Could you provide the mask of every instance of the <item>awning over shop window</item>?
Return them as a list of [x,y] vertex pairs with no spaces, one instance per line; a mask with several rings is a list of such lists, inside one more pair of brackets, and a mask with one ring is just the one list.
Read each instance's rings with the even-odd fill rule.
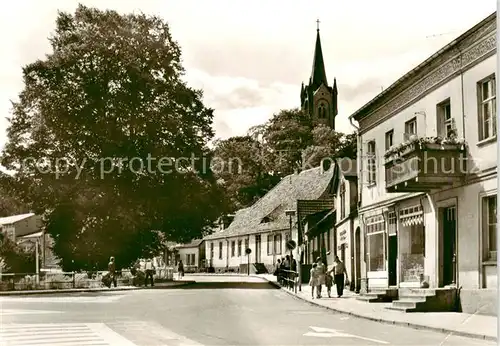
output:
[[402,209],[399,212],[399,218],[402,226],[407,227],[415,225],[423,225],[424,221],[423,214],[423,209],[421,205],[417,205],[415,206],[414,206]]

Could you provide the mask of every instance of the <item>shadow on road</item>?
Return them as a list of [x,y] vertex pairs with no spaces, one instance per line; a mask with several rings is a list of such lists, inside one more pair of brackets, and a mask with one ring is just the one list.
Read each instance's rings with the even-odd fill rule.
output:
[[272,285],[267,282],[195,282],[180,287],[176,287],[176,289],[280,289]]

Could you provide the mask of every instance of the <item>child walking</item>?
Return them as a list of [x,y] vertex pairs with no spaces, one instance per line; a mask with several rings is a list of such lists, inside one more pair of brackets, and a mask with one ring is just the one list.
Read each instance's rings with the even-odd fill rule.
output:
[[309,284],[311,287],[311,291],[312,299],[314,299],[314,295],[316,289],[316,291],[318,290],[319,282],[319,274],[320,274],[317,269],[317,265],[318,264],[314,263],[310,271],[310,279]]

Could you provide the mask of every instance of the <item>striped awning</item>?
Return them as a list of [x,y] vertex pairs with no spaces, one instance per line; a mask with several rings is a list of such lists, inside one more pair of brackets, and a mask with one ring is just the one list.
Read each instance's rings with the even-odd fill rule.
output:
[[399,218],[402,226],[407,227],[417,225],[423,225],[424,221],[424,218],[423,209],[421,205],[417,205],[415,206],[414,206],[402,209],[399,212]]

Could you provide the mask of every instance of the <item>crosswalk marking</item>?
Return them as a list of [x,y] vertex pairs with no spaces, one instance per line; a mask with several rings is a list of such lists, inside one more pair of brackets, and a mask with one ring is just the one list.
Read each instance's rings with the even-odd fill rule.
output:
[[[131,340],[139,343],[139,339],[143,345],[160,345],[167,346],[165,345],[186,346],[202,346],[204,345],[183,336],[165,328],[157,322],[151,321],[129,321],[123,322],[112,323],[111,326],[122,334],[126,336]],[[147,335],[141,335],[139,334],[147,329]]]
[[42,297],[24,297],[21,299],[17,297],[0,297],[0,304],[13,302],[20,303],[26,303],[30,304],[35,303],[93,303],[110,303],[115,302],[126,296],[124,295],[105,295],[101,296],[76,296]]
[[0,325],[0,346],[41,346],[39,345],[56,346],[112,346],[116,345],[125,346],[138,346],[114,331],[102,323],[64,323],[32,324],[6,324],[4,323]]

